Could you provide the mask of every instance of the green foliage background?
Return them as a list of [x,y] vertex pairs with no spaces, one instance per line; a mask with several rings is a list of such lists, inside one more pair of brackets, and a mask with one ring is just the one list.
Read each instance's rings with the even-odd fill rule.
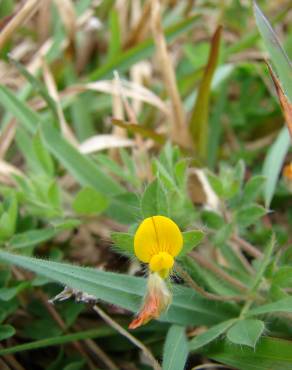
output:
[[[39,11],[6,39],[1,51],[3,78],[0,87],[1,123],[0,152],[0,342],[0,365],[21,369],[141,369],[160,368],[164,370],[197,369],[206,361],[242,370],[292,370],[292,333],[291,198],[292,180],[281,175],[283,166],[291,162],[291,141],[264,59],[268,58],[288,100],[292,101],[291,63],[288,56],[292,49],[292,36],[289,22],[290,2],[280,1],[277,7],[272,2],[262,1],[257,5],[248,1],[167,1],[160,9],[164,37],[168,48],[168,58],[165,66],[157,59],[162,48],[151,22],[151,9],[157,1],[140,1],[140,15],[149,5],[150,13],[137,26],[129,21],[135,10],[134,1],[117,2],[105,0],[98,4],[85,0],[47,2],[48,13]],[[172,279],[173,302],[168,310],[158,319],[132,332],[139,342],[130,341],[123,331],[139,308],[146,288],[145,267],[138,265],[133,253],[133,238],[136,227],[142,219],[157,214],[171,217],[183,231],[184,247],[177,260]],[[183,130],[176,131],[178,123],[173,118],[179,108],[169,84],[171,74],[163,75],[168,68],[174,71],[177,98],[183,113]],[[17,1],[7,0],[0,9],[3,24],[0,39],[13,11],[19,12]],[[35,70],[29,64],[47,38],[51,41]],[[94,299],[120,329],[98,316],[92,309]],[[69,287],[68,299],[53,305],[47,301],[61,292],[63,286]],[[139,71],[144,89],[131,83],[136,67]],[[144,345],[156,359],[157,363],[138,355]],[[81,144],[92,138],[91,151],[86,153]],[[81,293],[89,295],[87,302],[76,302]],[[47,19],[50,25],[45,31],[40,22]],[[22,44],[26,52],[17,54],[16,49]],[[142,101],[140,108],[132,108],[138,99]],[[48,81],[51,75],[57,91]],[[118,94],[114,95],[115,84],[119,86]]]

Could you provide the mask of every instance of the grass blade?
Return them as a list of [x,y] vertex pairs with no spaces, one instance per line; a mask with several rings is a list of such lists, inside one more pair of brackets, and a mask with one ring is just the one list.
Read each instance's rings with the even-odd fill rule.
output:
[[88,330],[66,335],[53,337],[49,338],[22,344],[14,346],[7,348],[0,349],[0,356],[4,355],[31,350],[52,346],[69,343],[75,341],[97,338],[103,338],[115,334],[115,331],[111,328],[107,326],[104,327],[100,327],[96,329]]
[[207,159],[208,137],[208,128],[209,106],[209,99],[210,95],[212,78],[215,71],[218,60],[221,36],[222,27],[220,25],[217,29],[212,39],[211,48],[207,65],[199,88],[198,94],[191,116],[189,124],[189,129],[194,143],[195,149],[197,153],[201,159],[205,160]]
[[43,123],[41,127],[42,136],[47,147],[50,151],[71,174],[78,180],[80,184],[90,186],[104,194],[115,195],[123,192],[122,187],[99,169],[97,165],[88,158],[79,153],[69,142],[62,137],[58,130],[48,123]]
[[170,328],[167,334],[166,341],[164,346],[163,363],[162,370],[173,370],[184,369],[186,361],[188,354],[188,349],[187,340],[185,332],[185,328],[181,326],[174,325],[170,327]]
[[[111,304],[117,305],[134,312],[138,310],[145,291],[146,284],[144,279],[116,273],[102,271],[97,269],[81,267],[67,264],[18,255],[2,251],[0,251],[0,260],[9,264],[14,264],[34,272],[40,275],[67,286],[92,295]],[[174,295],[174,299],[172,304],[168,311],[159,320],[184,325],[212,325],[237,314],[231,305],[217,302],[216,310],[213,310],[213,303],[199,297],[190,288],[178,287],[174,286],[173,291]]]
[[274,194],[275,192],[278,179],[281,169],[283,163],[289,148],[291,144],[291,141],[288,130],[285,126],[280,132],[274,143],[273,143],[268,152],[263,165],[263,174],[267,179],[264,187],[264,191],[265,207],[269,208]]
[[256,2],[254,0],[254,12],[258,28],[264,41],[265,46],[269,52],[273,65],[282,84],[285,92],[291,101],[292,99],[292,91],[291,76],[292,66],[290,61],[287,55],[281,45],[274,31],[269,22],[260,9]]

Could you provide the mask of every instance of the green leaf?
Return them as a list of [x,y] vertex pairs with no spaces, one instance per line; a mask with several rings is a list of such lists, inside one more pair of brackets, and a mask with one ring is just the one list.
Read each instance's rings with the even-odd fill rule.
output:
[[270,205],[275,192],[280,172],[284,162],[287,153],[291,144],[291,141],[288,130],[285,126],[280,132],[278,136],[275,141],[269,149],[264,161],[263,168],[263,174],[267,179],[264,187],[264,191],[265,205],[267,209]]
[[267,314],[277,312],[285,312],[292,313],[292,297],[287,297],[272,303],[265,304],[253,309],[249,310],[248,315],[249,316],[251,316],[263,314]]
[[111,238],[113,241],[115,246],[122,250],[124,252],[129,255],[133,255],[134,253],[134,237],[132,234],[126,233],[114,232],[112,233],[111,234]]
[[211,186],[214,191],[218,196],[219,197],[223,197],[224,193],[224,189],[223,184],[220,178],[217,176],[211,173],[208,173],[207,176],[209,182]]
[[47,195],[48,199],[49,202],[53,209],[54,208],[61,216],[63,212],[62,213],[61,195],[59,185],[57,181],[55,180],[53,181],[52,181],[48,189]]
[[[72,265],[13,254],[2,251],[0,251],[0,260],[10,264],[14,264],[67,286],[92,295],[111,304],[114,304],[135,312],[139,309],[143,297],[145,292],[146,283],[146,279],[121,274],[103,271],[97,269],[80,267]],[[182,325],[212,325],[224,320],[227,320],[231,315],[235,316],[235,308],[231,305],[226,303],[216,302],[216,310],[213,309],[214,303],[200,297],[192,289],[179,286],[173,286],[173,291],[174,297],[173,302],[169,309],[160,318],[161,321],[171,322]]]
[[39,115],[32,110],[24,103],[20,100],[8,89],[4,86],[0,85],[0,103],[5,109],[16,117],[31,134],[37,131],[37,127],[41,120]]
[[217,65],[220,47],[221,33],[222,28],[223,27],[219,26],[216,31],[212,39],[211,43],[211,47],[207,65],[205,69],[203,77],[199,88],[198,95],[190,118],[189,127],[192,139],[198,155],[201,159],[207,160],[208,136],[209,105],[210,94],[211,90],[211,84],[214,73]]
[[88,330],[70,334],[43,339],[6,348],[0,349],[0,355],[12,354],[15,353],[20,352],[53,346],[57,345],[64,344],[80,340],[88,339],[101,338],[107,337],[112,335],[116,332],[108,326],[102,326],[97,329]]
[[261,336],[263,332],[265,327],[264,322],[259,320],[253,319],[244,319],[246,320],[241,320],[234,324],[227,332],[227,337],[230,342],[237,344],[246,345],[250,347],[255,348],[255,346]]
[[60,232],[58,229],[54,228],[43,228],[45,229],[34,230],[30,230],[22,233],[16,234],[10,239],[9,244],[12,248],[17,249],[18,249],[35,246],[35,245],[40,244],[51,239],[55,236]]
[[12,236],[14,234],[16,227],[18,208],[16,198],[14,195],[7,199],[4,209],[5,209],[0,218],[0,240],[6,240]]
[[122,193],[123,191],[122,187],[112,179],[106,175],[104,173],[98,166],[87,157],[78,152],[68,141],[64,139],[58,131],[49,123],[43,123],[41,126],[41,130],[45,144],[50,151],[71,174],[84,186],[90,186],[104,194],[111,195]]
[[202,220],[203,222],[208,228],[220,230],[224,225],[225,223],[223,218],[217,213],[212,211],[204,210],[203,210],[201,214]]
[[257,221],[266,214],[266,209],[256,204],[252,204],[242,208],[237,212],[236,217],[237,222],[239,226],[244,227],[246,227],[256,222]]
[[[273,66],[275,67],[276,73],[284,90],[290,101],[292,101],[292,87],[291,80],[292,66],[288,57],[282,47],[274,31],[269,22],[263,14],[255,1],[254,3],[254,12],[258,28],[260,32],[271,58]],[[263,169],[263,175],[267,177],[267,180],[264,191],[265,201],[265,205],[268,209],[272,200],[276,187],[279,175],[291,142],[287,128],[283,128],[275,141],[269,150],[264,162]]]
[[161,215],[168,216],[169,212],[168,201],[166,193],[159,179],[156,179],[147,187],[142,197],[141,203],[142,213],[144,218],[156,215]]
[[110,12],[109,16],[110,28],[111,35],[110,36],[110,40],[108,48],[108,54],[107,57],[109,62],[118,56],[121,50],[121,33],[119,15],[117,10],[113,7]]
[[260,9],[254,0],[254,12],[258,28],[264,41],[265,46],[269,53],[272,61],[280,80],[284,90],[291,102],[292,100],[292,87],[291,80],[292,66],[290,61],[287,55],[281,45],[274,31],[269,22]]
[[137,219],[141,219],[140,198],[136,193],[132,192],[126,192],[128,193],[121,194],[112,198],[108,209],[106,213],[109,217],[123,224],[129,224],[133,223],[137,221]]
[[246,184],[243,191],[242,199],[242,203],[246,204],[251,202],[255,200],[258,196],[262,190],[266,180],[267,179],[263,176],[259,175],[257,176],[253,176]]
[[284,288],[292,287],[292,267],[290,266],[281,266],[278,271],[273,275],[273,280],[272,278],[273,284],[279,285],[277,286],[281,287],[286,287]]
[[54,164],[52,159],[50,155],[44,145],[43,141],[39,132],[37,132],[32,141],[32,145],[33,151],[35,158],[38,162],[39,166],[39,169],[45,174],[50,176],[51,178],[54,174]]
[[172,325],[167,334],[163,354],[163,359],[162,370],[175,370],[184,369],[185,365],[188,355],[188,347],[187,340],[185,332],[185,327],[180,326],[176,325]]
[[55,127],[52,126],[51,122],[42,122],[40,116],[33,111],[6,88],[4,86],[0,86],[0,103],[19,120],[30,133],[35,133],[39,123],[41,123],[40,128],[43,140],[46,146],[49,150],[72,175],[76,179],[83,185],[91,186],[102,193],[110,195],[118,194],[123,192],[123,188],[116,182],[99,169],[98,166],[87,157],[83,155],[66,140],[62,136]]
[[236,346],[228,341],[218,341],[210,346],[204,353],[204,355],[214,360],[215,360],[239,370],[267,370],[269,369],[274,370],[278,369],[285,370],[291,370],[292,356],[292,342],[290,341],[274,338],[266,337],[262,337],[258,343],[255,350],[246,346],[234,347]]
[[225,321],[218,324],[210,328],[205,332],[201,334],[200,334],[194,338],[189,342],[189,347],[190,351],[195,351],[209,343],[217,338],[222,334],[226,332],[235,321],[235,319]]
[[218,229],[212,238],[212,242],[217,246],[221,246],[226,243],[227,243],[231,236],[234,228],[234,225],[231,223],[227,223],[229,224],[226,224],[219,229]]
[[0,288],[0,301],[9,301],[13,298],[20,292],[25,289],[30,285],[29,282],[24,282],[26,281],[19,283],[14,287],[6,287]]
[[193,249],[203,240],[204,236],[205,235],[203,231],[197,230],[193,230],[191,231],[187,231],[182,233],[183,235],[183,242],[184,240],[183,248],[179,256],[183,256],[189,252]]
[[96,215],[102,213],[108,207],[109,203],[108,199],[105,196],[92,188],[86,187],[79,191],[74,200],[72,206],[75,212],[80,214],[91,215]]
[[49,94],[44,84],[42,83],[33,75],[20,63],[9,55],[9,59],[14,65],[18,70],[27,80],[32,86],[35,92],[39,93],[47,104],[55,116],[56,120],[58,117],[56,105],[54,101],[50,95]]
[[76,361],[69,364],[64,367],[63,370],[80,370],[84,369],[85,361],[86,360],[79,360],[81,361]]
[[15,334],[15,328],[10,325],[0,325],[0,341],[11,337]]

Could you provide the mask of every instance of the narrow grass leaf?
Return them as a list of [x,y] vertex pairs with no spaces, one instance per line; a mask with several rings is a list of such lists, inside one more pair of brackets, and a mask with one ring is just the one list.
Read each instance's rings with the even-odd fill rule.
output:
[[197,153],[201,159],[205,160],[207,159],[208,137],[208,130],[209,108],[209,102],[211,87],[212,78],[215,71],[218,60],[221,36],[221,32],[222,28],[218,27],[212,39],[211,44],[211,48],[208,61],[199,89],[198,94],[191,116],[189,124],[189,128],[194,145]]
[[[2,251],[0,251],[0,260],[9,264],[13,264],[29,270],[62,284],[92,295],[111,304],[115,304],[131,311],[136,312],[140,306],[141,300],[145,292],[146,283],[145,279],[121,274],[103,271],[98,269],[81,267],[67,264],[18,255]],[[214,303],[200,297],[189,288],[179,287],[173,286],[174,300],[169,309],[160,319],[162,321],[170,322],[182,325],[213,325],[219,322],[226,320],[237,313],[233,306],[226,303],[217,303],[216,310],[214,310]]]
[[[290,135],[290,136],[292,140],[292,107],[291,100],[292,102],[292,98],[291,96],[290,101],[283,91],[281,84],[279,80],[273,72],[272,69],[268,63],[268,65],[270,74],[271,74],[276,90],[282,110]],[[292,76],[292,67],[290,75]]]
[[90,186],[104,194],[111,195],[122,193],[123,191],[122,187],[116,182],[99,169],[97,165],[88,158],[83,155],[66,140],[61,135],[53,126],[46,122],[41,125],[41,130],[44,141],[49,150],[72,175],[84,186]]
[[155,131],[151,130],[150,129],[134,123],[128,123],[122,120],[114,118],[112,118],[112,121],[113,125],[123,128],[130,132],[130,133],[139,134],[143,137],[151,139],[159,144],[163,145],[166,141],[166,137],[165,136],[161,134],[157,134]]
[[9,59],[18,70],[27,80],[32,86],[35,92],[39,93],[47,104],[48,107],[50,108],[54,115],[57,120],[58,118],[56,104],[49,94],[44,84],[42,83],[25,68],[21,63],[9,56]]
[[188,347],[187,340],[185,332],[185,327],[180,326],[176,325],[172,325],[167,334],[163,354],[163,359],[162,370],[173,370],[184,369],[188,354]]
[[292,90],[291,77],[292,67],[291,62],[288,57],[281,45],[278,38],[269,22],[260,9],[256,2],[254,0],[254,12],[256,20],[257,25],[263,39],[265,46],[269,53],[274,67],[280,80],[285,92],[291,101],[292,99]]
[[17,118],[30,133],[34,133],[37,129],[38,124],[41,122],[40,116],[29,108],[29,107],[14,95],[9,89],[4,86],[0,85],[0,103],[6,110]]
[[14,353],[32,350],[49,347],[50,346],[54,346],[82,340],[98,338],[102,338],[106,337],[111,336],[116,333],[113,329],[107,326],[97,328],[96,329],[81,331],[76,333],[59,336],[53,337],[47,339],[43,339],[6,348],[0,348],[0,354],[1,356]]
[[275,141],[269,149],[263,165],[263,174],[267,179],[264,187],[264,191],[265,207],[269,208],[275,192],[279,175],[287,153],[289,148],[291,144],[291,141],[288,130],[285,126],[280,132],[278,136]]

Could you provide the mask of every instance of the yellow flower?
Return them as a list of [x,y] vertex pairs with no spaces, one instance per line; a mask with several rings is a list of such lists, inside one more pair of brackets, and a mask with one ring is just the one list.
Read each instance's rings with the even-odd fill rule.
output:
[[164,216],[153,216],[143,220],[143,222],[139,225],[134,238],[134,248],[135,254],[139,260],[145,263],[148,263],[150,271],[158,273],[163,279],[167,277],[174,264],[174,259],[181,251],[183,244],[183,239],[182,234],[176,223],[169,218]]

